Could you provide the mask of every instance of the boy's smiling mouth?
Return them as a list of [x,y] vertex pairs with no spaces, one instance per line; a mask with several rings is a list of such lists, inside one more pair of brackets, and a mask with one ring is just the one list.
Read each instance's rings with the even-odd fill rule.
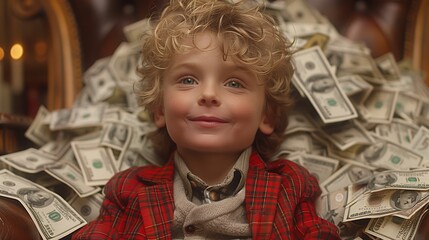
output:
[[208,116],[202,115],[204,116],[191,117],[190,116],[189,121],[195,123],[200,126],[210,128],[218,126],[223,124],[228,123],[228,121],[224,119],[213,116]]

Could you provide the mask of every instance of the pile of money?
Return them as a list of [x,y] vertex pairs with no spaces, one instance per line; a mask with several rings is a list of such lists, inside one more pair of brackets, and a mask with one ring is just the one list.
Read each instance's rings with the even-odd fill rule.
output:
[[[370,49],[363,44],[354,42],[338,33],[331,23],[303,0],[267,1],[259,0],[257,4],[263,4],[265,10],[275,18],[281,31],[292,44],[294,73],[292,81],[296,104],[290,113],[284,141],[272,159],[285,158],[302,165],[318,178],[322,192],[316,204],[319,215],[337,226],[343,239],[413,239],[429,202],[429,107],[429,91],[423,80],[422,73],[411,68],[407,62],[397,62],[390,52],[376,59],[371,56]],[[25,135],[40,148],[32,148],[6,155],[0,156],[0,196],[19,200],[29,213],[44,239],[60,239],[97,217],[103,197],[102,189],[108,180],[117,172],[135,166],[162,165],[163,161],[157,158],[147,134],[156,129],[150,121],[145,110],[138,106],[133,90],[134,83],[139,79],[138,68],[141,56],[140,51],[145,32],[151,30],[151,23],[147,18],[123,28],[128,41],[122,43],[111,56],[96,61],[83,75],[84,86],[72,108],[49,111],[42,106]],[[43,203],[33,203],[31,195],[39,192],[43,199]]]

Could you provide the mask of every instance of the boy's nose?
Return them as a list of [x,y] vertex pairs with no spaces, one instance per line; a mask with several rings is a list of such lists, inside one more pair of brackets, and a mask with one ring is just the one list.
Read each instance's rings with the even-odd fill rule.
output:
[[220,103],[217,92],[214,86],[206,86],[203,90],[200,97],[198,101],[199,105],[214,106],[218,106]]

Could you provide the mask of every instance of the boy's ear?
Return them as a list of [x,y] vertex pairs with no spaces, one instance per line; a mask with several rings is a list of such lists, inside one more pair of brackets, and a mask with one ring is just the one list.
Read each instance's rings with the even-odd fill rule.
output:
[[268,135],[272,134],[274,130],[274,125],[273,120],[266,115],[265,115],[261,121],[259,127],[259,129],[263,134]]
[[165,121],[165,117],[162,109],[161,108],[157,108],[159,109],[155,111],[154,116],[154,121],[155,125],[159,128],[165,127],[166,123]]

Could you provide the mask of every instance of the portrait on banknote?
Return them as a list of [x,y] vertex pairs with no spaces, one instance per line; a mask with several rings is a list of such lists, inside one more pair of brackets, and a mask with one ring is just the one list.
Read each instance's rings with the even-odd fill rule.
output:
[[47,192],[37,188],[31,188],[33,187],[29,188],[24,188],[18,189],[17,194],[17,196],[27,203],[33,207],[38,208],[42,208],[47,206],[51,204],[54,200],[54,196],[51,194]]
[[360,154],[362,159],[370,163],[375,161],[383,157],[384,154],[386,153],[387,149],[386,143],[382,141],[381,141],[374,143],[364,148],[362,152]]
[[400,210],[405,210],[409,209],[413,207],[419,202],[421,198],[421,194],[417,191],[409,190],[397,190],[396,192],[392,194],[390,201],[393,208]]
[[395,174],[393,173],[385,172],[381,172],[376,174],[375,174],[373,178],[369,181],[368,186],[369,189],[371,190],[375,190],[383,188],[390,185],[391,184],[396,182],[397,180],[397,178]]
[[[314,93],[328,93],[334,89],[336,85],[334,80],[328,75],[321,75],[317,74],[317,75],[310,76],[306,81],[307,86],[308,84],[308,89],[309,89]],[[306,63],[309,64],[311,63]]]
[[103,140],[106,144],[121,148],[124,146],[127,141],[129,133],[129,130],[127,125],[119,123],[113,123],[111,124],[110,124],[106,132],[105,137]]

